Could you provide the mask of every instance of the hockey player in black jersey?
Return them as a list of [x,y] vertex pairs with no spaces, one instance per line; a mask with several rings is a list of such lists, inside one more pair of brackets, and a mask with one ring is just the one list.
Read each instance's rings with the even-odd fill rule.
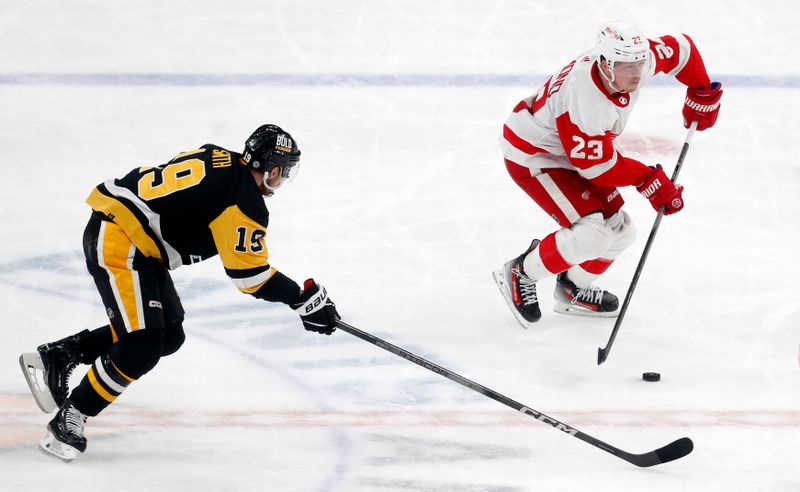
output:
[[[287,304],[297,311],[306,330],[331,335],[340,316],[323,286],[308,278],[302,288],[269,264],[265,238],[270,216],[262,197],[270,196],[286,181],[291,180],[298,171],[300,152],[294,139],[277,125],[262,125],[249,137],[241,154],[210,144],[182,153],[161,166],[136,168],[122,178],[109,180],[95,187],[86,201],[93,210],[82,239],[87,266],[94,279],[111,323],[39,346],[35,352],[20,355],[20,364],[37,403],[46,414],[59,407],[40,446],[44,451],[69,462],[86,449],[84,426],[87,417],[97,416],[133,382],[155,367],[160,358],[178,351],[185,338],[182,324],[184,311],[168,271],[219,255],[229,279],[243,292],[260,299]],[[69,394],[69,375],[78,364],[91,364],[79,385]]]

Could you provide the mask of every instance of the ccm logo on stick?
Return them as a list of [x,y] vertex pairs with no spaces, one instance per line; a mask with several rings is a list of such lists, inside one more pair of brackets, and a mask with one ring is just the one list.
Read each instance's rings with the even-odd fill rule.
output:
[[518,411],[529,415],[544,423],[551,425],[557,429],[574,436],[578,431],[563,424],[547,416],[529,408],[524,406]]

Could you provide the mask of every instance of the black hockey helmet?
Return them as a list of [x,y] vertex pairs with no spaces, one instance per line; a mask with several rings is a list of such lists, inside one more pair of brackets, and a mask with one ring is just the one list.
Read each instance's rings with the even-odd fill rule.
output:
[[250,168],[267,173],[275,167],[280,167],[282,176],[287,180],[293,179],[299,168],[299,159],[301,154],[295,141],[290,134],[276,125],[265,124],[255,130],[245,143],[245,148],[243,152],[243,159]]

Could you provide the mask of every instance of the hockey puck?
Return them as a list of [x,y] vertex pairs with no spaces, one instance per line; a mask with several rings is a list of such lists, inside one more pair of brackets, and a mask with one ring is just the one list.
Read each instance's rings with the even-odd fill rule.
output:
[[642,379],[649,382],[656,382],[660,381],[661,377],[660,373],[654,372],[646,372],[642,374]]

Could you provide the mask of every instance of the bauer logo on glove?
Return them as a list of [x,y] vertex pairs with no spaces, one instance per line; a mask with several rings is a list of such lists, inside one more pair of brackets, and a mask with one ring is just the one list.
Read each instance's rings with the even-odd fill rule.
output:
[[320,306],[324,303],[327,298],[327,292],[325,288],[320,285],[318,291],[299,308],[296,310],[303,312],[300,314],[309,314],[319,309]]
[[303,291],[295,302],[291,303],[291,307],[300,315],[303,325],[306,330],[328,335],[332,334],[340,317],[332,300],[328,297],[326,289],[322,286],[318,284],[312,279],[307,279],[304,283],[304,287]]

